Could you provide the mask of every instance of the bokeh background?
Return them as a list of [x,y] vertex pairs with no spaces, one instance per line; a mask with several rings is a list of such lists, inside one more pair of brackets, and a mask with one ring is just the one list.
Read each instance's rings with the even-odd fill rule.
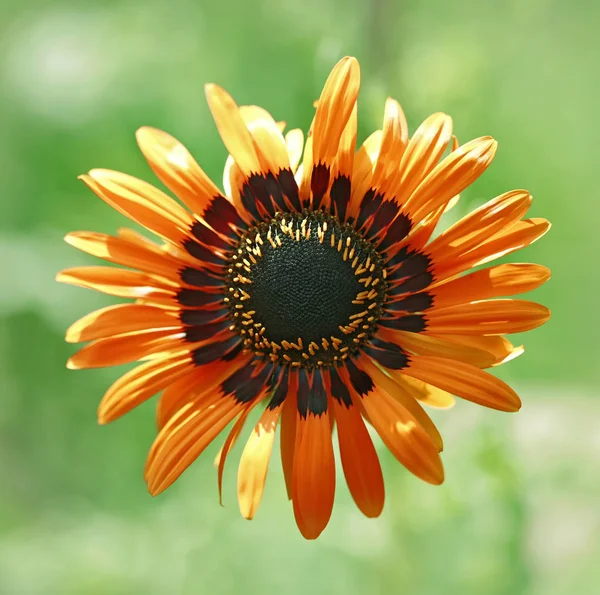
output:
[[[595,595],[600,590],[600,431],[598,311],[600,206],[597,191],[600,3],[551,0],[510,1],[324,0],[169,0],[29,0],[0,3],[0,455],[0,593],[8,595],[69,595],[289,593],[455,595]],[[64,362],[74,349],[63,343],[64,330],[75,318],[112,301],[88,291],[53,283],[57,269],[94,262],[61,242],[66,231],[85,229],[113,232],[126,222],[75,179],[93,166],[119,169],[153,181],[153,176],[135,147],[134,130],[145,123],[167,130],[186,143],[209,174],[220,181],[225,154],[204,101],[203,84],[212,80],[228,88],[240,103],[261,104],[292,126],[307,129],[313,104],[332,65],[346,53],[361,60],[363,85],[359,113],[362,139],[380,124],[387,94],[400,100],[413,128],[433,110],[451,113],[461,141],[489,133],[500,141],[497,159],[482,179],[464,194],[457,215],[508,189],[525,187],[536,197],[530,215],[553,219],[553,231],[514,259],[544,263],[553,269],[553,280],[532,296],[553,308],[553,321],[526,336],[526,353],[498,373],[520,390],[525,404],[520,414],[501,414],[461,402],[449,411],[433,413],[445,437],[446,484],[437,488],[421,483],[381,450],[388,495],[382,518],[368,521],[359,514],[340,480],[332,523],[317,542],[304,542],[295,527],[277,456],[273,461],[263,504],[253,523],[240,518],[235,500],[236,450],[225,476],[225,508],[218,507],[213,447],[167,492],[154,500],[147,494],[141,471],[154,434],[153,406],[149,403],[109,427],[97,427],[94,411],[102,393],[120,372],[116,369],[68,372]]]

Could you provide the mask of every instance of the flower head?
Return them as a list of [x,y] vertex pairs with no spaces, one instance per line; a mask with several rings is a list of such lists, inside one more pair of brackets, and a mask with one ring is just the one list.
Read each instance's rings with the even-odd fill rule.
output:
[[71,232],[66,242],[88,253],[124,267],[80,267],[61,272],[57,279],[135,301],[94,311],[69,327],[66,341],[89,343],[69,359],[68,367],[78,369],[143,361],[109,387],[98,409],[99,422],[108,423],[160,392],[156,410],[158,433],[148,455],[145,475],[151,494],[163,492],[229,424],[233,423],[218,458],[219,490],[226,457],[254,407],[263,410],[243,449],[238,474],[238,496],[242,515],[252,519],[260,503],[277,428],[287,489],[299,528],[306,538],[316,538],[325,528],[332,512],[336,478],[332,431],[336,427],[343,473],[357,506],[366,516],[378,517],[384,504],[384,485],[379,461],[365,421],[372,425],[390,451],[411,472],[433,485],[443,482],[442,438],[422,406],[450,407],[455,396],[502,411],[518,411],[521,400],[507,384],[485,371],[522,353],[503,335],[533,329],[549,319],[549,310],[534,302],[506,297],[535,289],[551,276],[547,268],[534,264],[505,264],[470,270],[533,243],[550,228],[546,219],[524,219],[532,198],[521,189],[497,196],[432,239],[441,215],[455,204],[459,194],[489,167],[496,150],[496,141],[486,136],[458,146],[449,116],[434,113],[410,137],[400,104],[388,99],[382,127],[356,148],[359,63],[346,57],[334,67],[321,94],[306,142],[300,129],[283,133],[284,126],[259,106],[238,106],[224,90],[212,84],[205,87],[209,105],[228,152],[223,193],[206,175],[182,144],[166,133],[148,127],[138,130],[138,144],[155,173],[182,204],[141,180],[114,171],[93,170],[81,178],[102,200],[162,239],[159,245],[126,228],[114,236],[91,232]]

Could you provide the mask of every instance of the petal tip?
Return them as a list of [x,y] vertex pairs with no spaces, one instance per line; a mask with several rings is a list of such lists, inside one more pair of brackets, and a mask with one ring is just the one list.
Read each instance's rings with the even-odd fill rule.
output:
[[160,132],[159,130],[149,126],[142,126],[136,130],[135,134],[136,140],[139,146],[145,145],[147,143],[156,142],[156,138]]
[[433,485],[440,485],[444,482],[445,478],[445,473],[443,465],[440,457],[438,448],[436,446],[436,451],[438,451],[438,455],[435,460],[436,464],[431,466],[427,475],[428,476],[422,476],[427,482]]
[[89,178],[93,180],[98,181],[108,176],[109,172],[108,170],[101,168],[93,168],[95,169],[91,169],[88,173]]
[[552,275],[551,269],[550,268],[543,265],[539,265],[540,267],[540,276],[544,283],[551,279]]
[[80,333],[78,332],[72,331],[70,327],[66,332],[65,335],[65,341],[68,343],[78,343],[80,338]]
[[485,148],[486,152],[491,152],[489,153],[495,154],[497,150],[498,146],[498,141],[492,137],[490,136],[486,136],[488,137],[483,137],[485,142]]
[[69,245],[77,248],[78,240],[82,238],[86,239],[86,232],[69,232],[63,237],[63,241]]
[[89,172],[88,173],[77,176],[77,179],[81,181],[89,187],[93,184],[93,180]]
[[360,66],[358,61],[355,57],[349,56],[345,56],[337,62],[331,71],[328,81],[336,81],[340,82],[344,80],[348,81],[355,80],[357,85],[360,77]]
[[148,478],[147,479],[148,482],[147,487],[148,491],[151,496],[154,497],[158,496],[163,490],[158,486]]
[[354,57],[350,56],[349,56],[347,57],[346,57],[349,69],[351,70],[351,74],[356,75],[360,74],[360,65],[358,59]]
[[208,83],[204,85],[205,95],[210,106],[211,100],[217,95],[221,94],[226,92],[220,86],[214,83]]
[[520,399],[516,400],[518,401],[511,402],[507,408],[506,407],[506,412],[510,413],[514,413],[518,412],[521,408],[522,407],[522,403]]
[[148,473],[146,478],[149,492],[154,498],[166,490],[172,483],[172,481],[166,481],[166,478],[163,476],[158,476],[154,475],[151,469]]
[[431,477],[429,482],[433,485],[439,485],[443,484],[445,480],[445,476],[443,471],[442,469],[441,474],[437,474]]
[[356,68],[361,68],[358,60],[356,57],[347,55],[340,59],[336,66],[340,67],[343,66],[349,68],[355,69]]
[[149,126],[145,125],[138,128],[135,133],[137,137],[155,133],[157,130],[156,128]]

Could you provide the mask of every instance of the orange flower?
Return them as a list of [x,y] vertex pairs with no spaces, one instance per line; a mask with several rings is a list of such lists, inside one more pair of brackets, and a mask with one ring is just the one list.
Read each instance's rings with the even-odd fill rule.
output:
[[284,473],[297,524],[305,538],[316,538],[328,524],[334,501],[335,471],[332,430],[336,426],[343,472],[356,504],[367,517],[378,517],[385,501],[381,466],[364,420],[373,426],[387,447],[408,470],[429,483],[439,484],[445,479],[441,461],[442,439],[421,404],[449,408],[454,395],[502,411],[518,411],[521,400],[508,385],[483,370],[521,354],[503,335],[534,329],[551,316],[543,305],[507,297],[537,288],[551,276],[547,268],[534,264],[505,264],[469,270],[531,244],[551,227],[545,219],[523,219],[532,201],[527,191],[511,191],[496,197],[431,240],[441,214],[455,203],[459,194],[486,170],[495,155],[496,141],[485,136],[458,147],[448,115],[433,114],[409,137],[405,118],[397,101],[387,100],[383,126],[355,150],[360,66],[354,58],[344,58],[335,66],[324,87],[306,143],[299,129],[283,134],[281,125],[259,106],[237,106],[229,94],[213,84],[206,87],[209,105],[229,154],[222,193],[179,142],[164,132],[144,127],[136,134],[141,150],[159,179],[178,197],[183,206],[149,184],[116,171],[93,170],[81,178],[102,200],[163,239],[160,246],[126,228],[114,236],[91,232],[73,232],[66,242],[88,253],[124,267],[80,267],[60,272],[58,280],[135,300],[90,313],[67,329],[67,342],[89,342],[67,362],[72,370],[144,361],[113,384],[102,399],[98,414],[100,423],[109,423],[161,391],[156,410],[158,434],[148,456],[145,477],[153,496],[168,488],[230,422],[234,422],[218,458],[219,490],[226,457],[254,406],[262,405],[262,413],[243,450],[238,475],[238,496],[242,515],[252,519],[260,503],[278,424]]

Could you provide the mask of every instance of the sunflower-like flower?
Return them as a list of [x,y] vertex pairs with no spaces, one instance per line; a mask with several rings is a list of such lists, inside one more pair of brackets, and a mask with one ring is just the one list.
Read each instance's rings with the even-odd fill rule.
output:
[[131,230],[122,228],[116,236],[92,232],[70,232],[65,241],[83,251],[123,267],[77,267],[59,273],[58,280],[135,301],[99,309],[76,322],[67,330],[66,341],[89,343],[69,359],[68,368],[77,369],[143,362],[116,381],[103,397],[97,414],[101,424],[113,421],[159,392],[156,413],[158,432],[148,456],[144,477],[153,496],[165,490],[232,421],[232,427],[217,458],[219,492],[225,460],[254,407],[263,409],[242,453],[238,473],[238,498],[242,515],[251,519],[259,506],[278,425],[284,477],[298,526],[305,538],[317,538],[332,514],[336,477],[332,432],[336,426],[342,470],[357,507],[368,517],[378,517],[384,504],[384,484],[379,460],[365,421],[375,429],[388,449],[412,473],[433,485],[443,482],[442,438],[422,406],[451,407],[454,395],[496,410],[517,411],[521,400],[507,384],[485,371],[522,353],[504,335],[533,329],[548,320],[550,311],[535,302],[505,298],[537,288],[551,276],[548,268],[535,264],[505,264],[470,270],[533,243],[551,227],[545,219],[525,218],[532,198],[525,190],[510,191],[489,201],[432,239],[439,217],[455,203],[459,194],[488,168],[496,152],[496,141],[486,136],[458,146],[449,116],[438,112],[425,120],[410,139],[400,104],[388,98],[382,127],[356,149],[359,66],[354,58],[344,58],[335,66],[324,86],[306,142],[300,129],[288,131],[260,106],[238,106],[228,93],[214,84],[206,87],[207,100],[229,155],[225,168],[223,193],[207,176],[180,142],[162,131],[145,127],[137,132],[139,147],[157,176],[182,204],[145,182],[116,171],[95,169],[80,178],[106,203],[161,238],[159,245]]

